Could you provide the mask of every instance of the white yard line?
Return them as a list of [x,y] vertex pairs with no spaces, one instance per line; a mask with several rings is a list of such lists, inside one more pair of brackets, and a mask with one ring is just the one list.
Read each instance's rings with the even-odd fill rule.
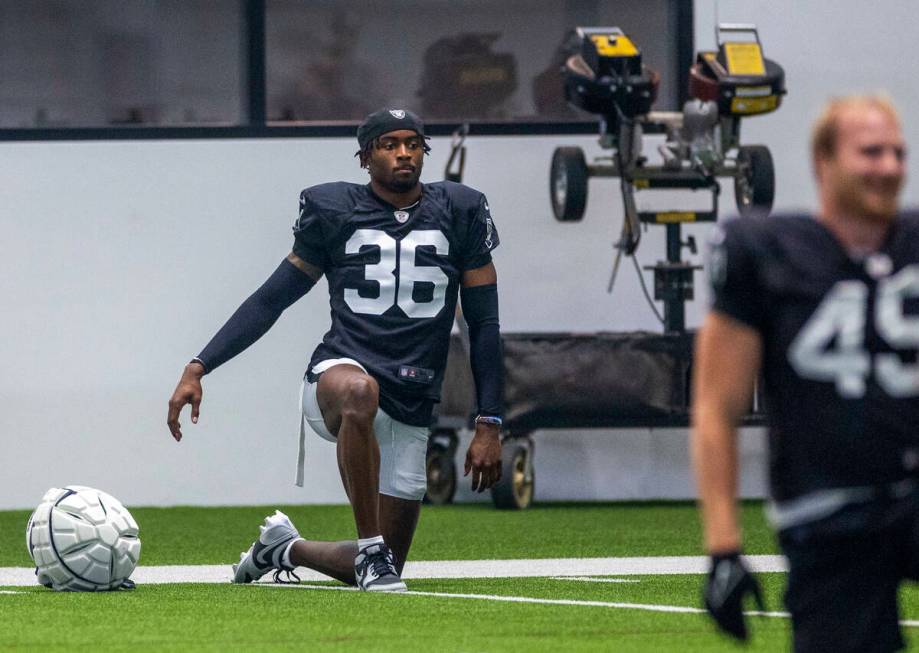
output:
[[[552,599],[516,596],[417,591],[410,591],[390,594],[394,596],[425,596],[441,598],[448,598],[534,604],[616,608],[658,612],[699,614],[706,613],[704,609],[682,606],[629,603],[566,599]],[[260,583],[256,586],[283,589],[326,590],[339,591],[357,591],[357,588],[337,585],[283,584],[264,584]],[[778,611],[744,611],[746,616],[789,619],[790,613]],[[906,627],[919,627],[919,620],[900,620],[899,625]],[[564,578],[564,580],[585,580],[587,579]],[[596,581],[607,581],[612,579],[592,579]]]
[[621,583],[640,583],[641,581],[637,579],[609,578],[579,577],[554,576],[549,578],[552,580],[563,581],[592,582],[593,583],[612,583],[616,584]]
[[[552,599],[516,596],[495,595],[418,591],[409,590],[405,592],[393,593],[394,596],[427,596],[431,597],[480,600],[503,602],[555,605],[597,607],[603,607],[677,613],[705,613],[703,609],[692,607],[627,603],[569,599]],[[276,588],[318,590],[357,591],[356,588],[326,585],[292,584],[273,584],[263,586]]]
[[[709,560],[706,556],[658,556],[652,557],[534,559],[530,560],[479,560],[426,562],[409,562],[406,566],[405,578],[457,578],[486,577],[491,578],[573,576],[685,574],[703,574],[708,572]],[[753,571],[787,571],[785,559],[781,556],[747,556]]]
[[[403,575],[405,579],[452,578],[572,577],[677,574],[703,574],[708,572],[708,558],[703,556],[677,557],[577,558],[505,560],[423,561],[407,562]],[[231,566],[226,565],[165,566],[139,566],[130,577],[140,584],[185,583],[219,583],[230,582],[232,575]],[[36,584],[34,570],[30,568],[0,567],[0,586],[30,586]],[[754,572],[781,572],[787,569],[783,556],[745,556]],[[305,568],[298,568],[297,573],[303,581],[329,580],[326,576]]]

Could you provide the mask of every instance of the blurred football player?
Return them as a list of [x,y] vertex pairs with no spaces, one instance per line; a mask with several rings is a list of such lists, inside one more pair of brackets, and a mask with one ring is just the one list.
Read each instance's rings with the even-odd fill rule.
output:
[[503,384],[496,275],[491,252],[499,243],[485,196],[469,187],[449,182],[423,184],[419,181],[427,146],[423,122],[410,111],[382,109],[368,116],[358,129],[359,159],[371,178],[367,185],[338,182],[309,187],[301,193],[292,251],[265,283],[234,314],[199,355],[188,364],[169,403],[168,425],[175,440],[182,438],[178,417],[185,404],[192,404],[192,421],[197,422],[202,393],[201,378],[248,347],[267,331],[286,308],[303,296],[325,274],[329,286],[332,325],[313,355],[304,378],[298,484],[302,485],[304,431],[307,424],[321,437],[335,443],[341,477],[352,506],[358,541],[326,542],[304,540],[287,517],[279,511],[266,519],[258,539],[234,567],[234,582],[251,582],[273,570],[278,581],[281,573],[303,565],[368,591],[405,591],[400,575],[410,548],[426,486],[426,450],[434,404],[438,401],[458,295],[469,327],[471,360],[479,412],[465,462],[466,474],[472,473],[472,489],[480,492],[493,486],[501,474],[499,433]]
[[897,589],[901,581],[919,574],[919,219],[899,212],[898,198],[905,176],[906,150],[897,112],[884,97],[851,97],[832,101],[813,128],[812,158],[820,198],[817,215],[739,219],[727,223],[714,239],[711,266],[714,303],[697,337],[693,405],[692,457],[699,488],[705,543],[713,562],[705,592],[706,606],[721,628],[741,639],[747,636],[741,604],[745,594],[759,596],[758,586],[739,556],[742,542],[735,500],[737,481],[736,423],[750,406],[755,377],[762,370],[769,427],[770,501],[767,511],[790,567],[785,603],[791,614],[795,651],[894,651],[904,646],[898,627]]

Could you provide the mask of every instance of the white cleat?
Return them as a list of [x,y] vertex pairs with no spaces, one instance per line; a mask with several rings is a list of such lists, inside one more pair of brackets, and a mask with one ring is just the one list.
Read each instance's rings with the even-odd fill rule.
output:
[[[290,543],[300,538],[299,533],[286,514],[276,510],[274,514],[265,518],[264,524],[259,527],[260,533],[259,537],[246,552],[241,553],[240,561],[233,566],[233,583],[249,583],[257,580],[272,570],[276,570],[274,582],[290,582],[290,575],[299,580],[292,572],[296,568],[282,563],[283,555]],[[282,571],[288,572],[288,581],[282,581],[279,577]]]

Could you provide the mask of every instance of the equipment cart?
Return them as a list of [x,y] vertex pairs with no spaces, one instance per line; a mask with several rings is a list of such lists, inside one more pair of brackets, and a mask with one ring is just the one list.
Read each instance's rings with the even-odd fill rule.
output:
[[[612,153],[588,164],[580,147],[557,147],[550,165],[550,201],[557,220],[577,223],[584,215],[590,177],[619,177],[625,215],[613,267],[612,286],[622,255],[633,256],[639,244],[642,230],[660,224],[667,229],[667,258],[650,267],[654,277],[654,298],[664,304],[664,333],[502,333],[505,377],[505,420],[502,428],[503,474],[491,493],[497,508],[523,509],[531,504],[535,485],[533,431],[547,428],[688,427],[693,334],[685,328],[685,300],[692,300],[695,266],[680,259],[684,246],[696,254],[694,239],[681,240],[681,224],[689,222],[714,222],[718,216],[719,177],[732,177],[740,216],[769,213],[774,195],[774,172],[771,154],[765,145],[740,145],[741,119],[777,110],[785,93],[784,72],[779,65],[765,57],[754,25],[722,24],[716,28],[718,51],[700,52],[690,70],[689,98],[681,112],[651,112],[660,77],[641,63],[641,53],[621,29],[614,27],[576,28],[581,51],[568,58],[563,71],[567,101],[600,117],[600,145]],[[427,460],[428,490],[426,501],[439,504],[452,501],[458,479],[455,458],[459,430],[470,427],[475,403],[467,347],[460,332],[452,337],[439,414],[429,445]],[[711,209],[703,211],[674,210],[639,212],[634,193],[681,188],[711,193]],[[667,135],[659,150],[663,162],[652,166],[642,152],[642,135],[647,132]],[[746,422],[762,423],[763,415],[757,391]]]

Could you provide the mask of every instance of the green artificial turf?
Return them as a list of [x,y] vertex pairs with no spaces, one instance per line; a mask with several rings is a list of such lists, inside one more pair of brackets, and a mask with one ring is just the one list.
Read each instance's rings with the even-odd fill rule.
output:
[[[412,580],[412,591],[437,592],[439,596],[381,595],[299,587],[245,586],[188,584],[139,586],[136,591],[93,594],[66,594],[33,587],[13,595],[0,595],[5,627],[0,635],[0,650],[76,651],[275,651],[298,650],[359,651],[523,651],[775,651],[788,649],[789,621],[781,618],[748,617],[752,641],[743,649],[715,631],[705,615],[657,612],[601,606],[524,604],[445,596],[451,594],[528,597],[626,603],[698,606],[699,576],[630,576],[639,583],[607,584],[538,578],[506,579]],[[779,609],[783,574],[759,574],[769,609]],[[904,613],[914,618],[919,615],[919,593],[906,592]],[[905,629],[908,641],[916,641],[913,629]]]
[[[701,533],[695,506],[688,502],[624,503],[580,503],[538,504],[525,511],[497,511],[489,504],[424,506],[411,553],[412,560],[497,559],[671,555],[701,555]],[[214,564],[234,562],[256,537],[259,523],[276,507],[189,508],[130,508],[140,527],[143,565],[189,564]],[[279,506],[296,524],[304,537],[312,539],[351,539],[356,536],[349,506]],[[25,511],[0,512],[0,566],[29,566],[25,545],[24,532],[29,513]],[[761,501],[742,503],[746,553],[776,553],[774,539],[764,519]]]
[[[356,651],[604,651],[702,651],[734,648],[699,614],[671,614],[601,607],[521,604],[447,597],[382,595],[312,589],[217,585],[169,585],[140,587],[132,593],[88,594],[57,594],[39,589],[18,595],[0,595],[6,623],[14,625],[0,636],[0,647],[48,651],[92,650],[97,651],[269,651],[302,650]],[[695,594],[697,578],[644,578],[638,586],[576,584],[541,579],[434,581],[415,581],[411,588],[422,591],[505,595],[638,602],[645,582],[678,589],[680,594]],[[778,650],[787,639],[787,620],[757,620],[752,650]],[[53,627],[47,623],[53,613]]]
[[[496,600],[505,597],[691,607],[700,606],[701,575],[653,575],[625,577],[626,583],[599,583],[547,578],[409,580],[409,590],[437,595],[371,595],[345,590],[337,583],[316,584],[324,588],[218,584],[140,585],[136,590],[105,593],[58,593],[39,587],[0,588],[0,651],[220,651],[390,651],[487,652],[596,651],[775,651],[789,648],[789,621],[782,618],[750,617],[752,641],[742,648],[717,632],[704,614],[656,612],[623,607],[519,603]],[[617,503],[609,504],[547,504],[522,512],[499,512],[486,505],[425,507],[411,556],[416,560],[688,555],[701,555],[699,524],[691,503]],[[269,507],[236,508],[131,508],[141,527],[143,565],[231,563],[252,540]],[[337,539],[354,537],[348,506],[283,507],[309,537]],[[0,566],[28,566],[23,533],[28,512],[0,512]],[[748,553],[774,553],[774,542],[764,521],[760,502],[742,504]],[[769,610],[781,610],[785,574],[759,574]],[[903,619],[919,619],[919,591],[910,586],[901,593]],[[451,597],[446,594],[482,595],[487,598]],[[911,643],[917,629],[904,629]]]

